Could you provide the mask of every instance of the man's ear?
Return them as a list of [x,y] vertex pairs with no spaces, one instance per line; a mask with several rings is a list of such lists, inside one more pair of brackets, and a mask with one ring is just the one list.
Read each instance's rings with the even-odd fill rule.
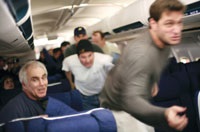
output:
[[22,84],[23,89],[26,89],[26,85],[23,81]]
[[156,21],[152,18],[150,18],[149,21],[149,25],[152,30],[157,30],[157,21]]
[[78,37],[76,36],[74,36],[74,39],[77,43],[78,41]]

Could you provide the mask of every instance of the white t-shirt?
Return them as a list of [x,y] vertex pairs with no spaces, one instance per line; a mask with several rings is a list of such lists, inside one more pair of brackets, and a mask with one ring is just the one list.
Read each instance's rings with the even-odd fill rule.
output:
[[107,74],[114,65],[112,63],[112,57],[108,55],[94,52],[94,61],[93,65],[89,68],[87,68],[83,65],[81,63],[77,55],[77,54],[72,55],[64,59],[62,69],[63,70],[66,72],[71,71],[73,74],[75,78],[75,84],[77,89],[84,95],[89,96],[93,95],[98,94],[100,93],[104,84]]

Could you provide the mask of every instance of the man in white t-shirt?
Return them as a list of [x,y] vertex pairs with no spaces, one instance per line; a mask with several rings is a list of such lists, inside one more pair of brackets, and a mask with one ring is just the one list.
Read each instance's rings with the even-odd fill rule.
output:
[[[108,73],[113,66],[112,62],[112,58],[111,56],[95,52],[94,51],[91,42],[87,40],[82,40],[78,43],[77,48],[77,54],[73,55],[70,56],[64,59],[63,64],[62,71],[63,69],[66,73],[70,71],[72,72],[75,78],[75,85],[82,95],[83,107],[84,110],[86,110],[99,107],[99,104],[98,95],[101,91]],[[70,82],[72,82],[72,80],[66,75]]]

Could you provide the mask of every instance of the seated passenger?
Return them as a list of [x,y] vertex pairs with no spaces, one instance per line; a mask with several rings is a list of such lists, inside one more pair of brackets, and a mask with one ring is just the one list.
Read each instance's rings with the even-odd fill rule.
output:
[[[65,50],[64,57],[69,57],[67,56],[73,55],[77,53],[76,49],[77,45],[80,40],[88,39],[88,37],[86,31],[83,27],[78,27],[74,29],[74,39],[76,42],[77,43],[70,46]],[[98,46],[96,45],[92,45],[92,46],[94,50],[94,52],[98,52],[103,53],[102,49]]]
[[11,99],[20,93],[20,89],[19,88],[15,88],[15,85],[13,76],[9,75],[4,76],[1,80],[1,86],[2,88],[0,94],[0,106],[2,107]]
[[77,54],[73,55],[70,56],[64,59],[63,64],[63,68],[62,68],[66,73],[66,75],[70,82],[72,88],[74,85],[71,79],[67,73],[67,72],[71,71],[73,74],[75,78],[75,83],[76,87],[80,92],[82,95],[83,105],[83,109],[88,110],[90,109],[99,107],[99,104],[98,95],[102,89],[106,77],[108,72],[113,66],[112,61],[112,57],[108,55],[103,54],[94,52],[94,50],[92,44],[87,40],[82,40],[78,42],[77,50]]
[[3,77],[2,80],[2,86],[3,84],[2,88],[5,90],[15,89],[14,88],[14,81],[12,76],[11,75],[7,75]]
[[[60,115],[62,114],[61,110],[63,105],[62,103],[51,98],[43,98],[46,96],[48,80],[47,82],[47,71],[45,67],[41,62],[37,61],[31,61],[27,63],[20,69],[19,76],[19,78],[23,88],[22,89],[23,91],[11,100],[4,106],[0,112],[0,123],[8,122],[9,121],[13,119],[25,117],[29,117],[33,116],[44,115],[46,111],[44,111],[49,109],[45,109],[50,107],[53,109],[51,113],[46,112],[48,113],[46,114],[50,114],[54,116],[58,116],[56,114]],[[59,110],[57,107],[59,106],[55,106],[55,103],[52,105],[56,107],[52,108],[51,104],[54,102],[60,106],[61,106]]]

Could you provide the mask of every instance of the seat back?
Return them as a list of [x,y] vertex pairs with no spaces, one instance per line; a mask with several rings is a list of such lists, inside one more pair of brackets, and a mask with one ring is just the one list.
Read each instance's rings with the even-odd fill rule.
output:
[[48,84],[47,93],[52,93],[67,92],[71,90],[71,88],[69,82],[67,79],[63,79],[59,82]]
[[61,101],[74,109],[78,111],[82,111],[83,110],[82,103],[82,99],[79,91],[77,90],[73,90],[69,92],[57,93],[50,93],[47,95]]
[[80,132],[115,132],[117,131],[116,124],[115,120],[112,114],[109,110],[101,108],[96,108],[98,109],[93,109],[89,111],[81,113],[65,116],[54,118],[50,118],[46,119],[47,124],[46,131],[51,132],[59,131]]

